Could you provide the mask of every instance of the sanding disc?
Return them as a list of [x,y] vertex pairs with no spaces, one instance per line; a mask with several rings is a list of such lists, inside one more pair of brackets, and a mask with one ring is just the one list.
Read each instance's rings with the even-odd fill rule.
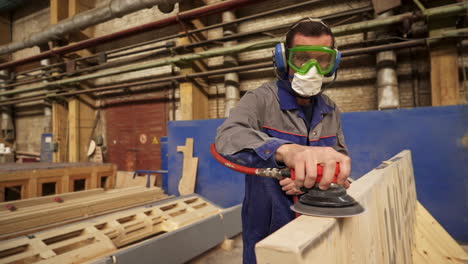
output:
[[323,217],[342,218],[350,217],[359,215],[364,213],[366,211],[358,202],[353,205],[344,207],[326,207],[307,205],[298,202],[290,207],[290,209],[298,213],[306,215]]

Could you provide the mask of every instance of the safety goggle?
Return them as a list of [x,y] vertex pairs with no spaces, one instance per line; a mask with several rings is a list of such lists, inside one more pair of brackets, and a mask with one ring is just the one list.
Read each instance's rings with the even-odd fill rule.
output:
[[336,60],[337,52],[336,50],[326,46],[312,46],[300,45],[292,48],[288,49],[288,65],[293,69],[300,74],[305,75],[311,68],[315,66],[319,74],[324,75],[330,72],[333,68]]

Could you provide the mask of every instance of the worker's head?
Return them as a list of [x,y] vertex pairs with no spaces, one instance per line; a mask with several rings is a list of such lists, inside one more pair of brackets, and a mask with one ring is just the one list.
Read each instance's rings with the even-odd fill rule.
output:
[[[318,94],[321,89],[323,76],[329,77],[333,75],[336,70],[340,59],[340,55],[337,49],[335,49],[335,40],[332,32],[330,28],[326,23],[319,19],[309,18],[304,18],[293,24],[286,34],[284,53],[285,71],[292,82],[293,89],[299,96],[308,97]],[[274,52],[278,52],[278,48]]]

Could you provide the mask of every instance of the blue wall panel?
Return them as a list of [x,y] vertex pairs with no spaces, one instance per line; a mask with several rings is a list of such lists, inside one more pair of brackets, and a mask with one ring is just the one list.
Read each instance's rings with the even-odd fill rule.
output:
[[462,138],[468,135],[468,105],[460,105],[444,107],[430,107],[384,111],[343,113],[342,117],[343,129],[352,160],[352,177],[358,178],[385,160],[405,149],[411,149],[416,182],[417,198],[444,227],[447,231],[459,241],[468,242],[468,146],[462,146]]
[[224,167],[211,157],[209,150],[210,143],[213,143],[216,135],[216,129],[225,119],[210,119],[212,120],[180,121],[169,122],[168,127],[168,159],[169,171],[168,184],[169,194],[178,195],[178,185],[182,172],[183,153],[176,151],[177,146],[185,145],[185,138],[191,137],[194,138],[194,152],[193,156],[199,158],[198,163],[196,187],[196,192],[214,203],[226,208],[241,203],[243,199],[245,175],[235,172]]
[[[418,199],[444,227],[453,236],[459,241],[468,242],[468,192],[468,147],[462,145],[462,137],[468,134],[468,105],[419,108],[384,111],[342,113],[343,128],[352,160],[352,177],[359,178],[385,160],[405,149],[411,150],[416,181]],[[182,170],[182,153],[176,152],[176,146],[185,144],[185,137],[194,137],[194,156],[199,157],[196,192],[225,208],[242,202],[244,187],[244,176],[225,168],[214,160],[209,153],[209,146],[214,140],[217,127],[225,120],[217,119],[215,120],[180,121],[170,122],[168,128],[169,175],[168,182],[169,194],[178,195],[177,186]]]

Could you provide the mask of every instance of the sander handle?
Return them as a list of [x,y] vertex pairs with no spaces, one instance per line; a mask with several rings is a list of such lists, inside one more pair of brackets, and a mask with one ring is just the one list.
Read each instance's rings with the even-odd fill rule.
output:
[[[284,169],[281,174],[285,176],[283,177],[288,177],[292,179],[293,180],[295,180],[295,170],[293,169],[291,169],[287,168],[289,169]],[[322,180],[323,174],[323,167],[321,164],[317,164],[317,174],[316,181],[314,182],[318,183]],[[332,183],[337,183],[337,176],[338,176],[340,171],[339,164],[337,161],[335,171],[333,176]],[[283,172],[284,170],[284,174]]]

